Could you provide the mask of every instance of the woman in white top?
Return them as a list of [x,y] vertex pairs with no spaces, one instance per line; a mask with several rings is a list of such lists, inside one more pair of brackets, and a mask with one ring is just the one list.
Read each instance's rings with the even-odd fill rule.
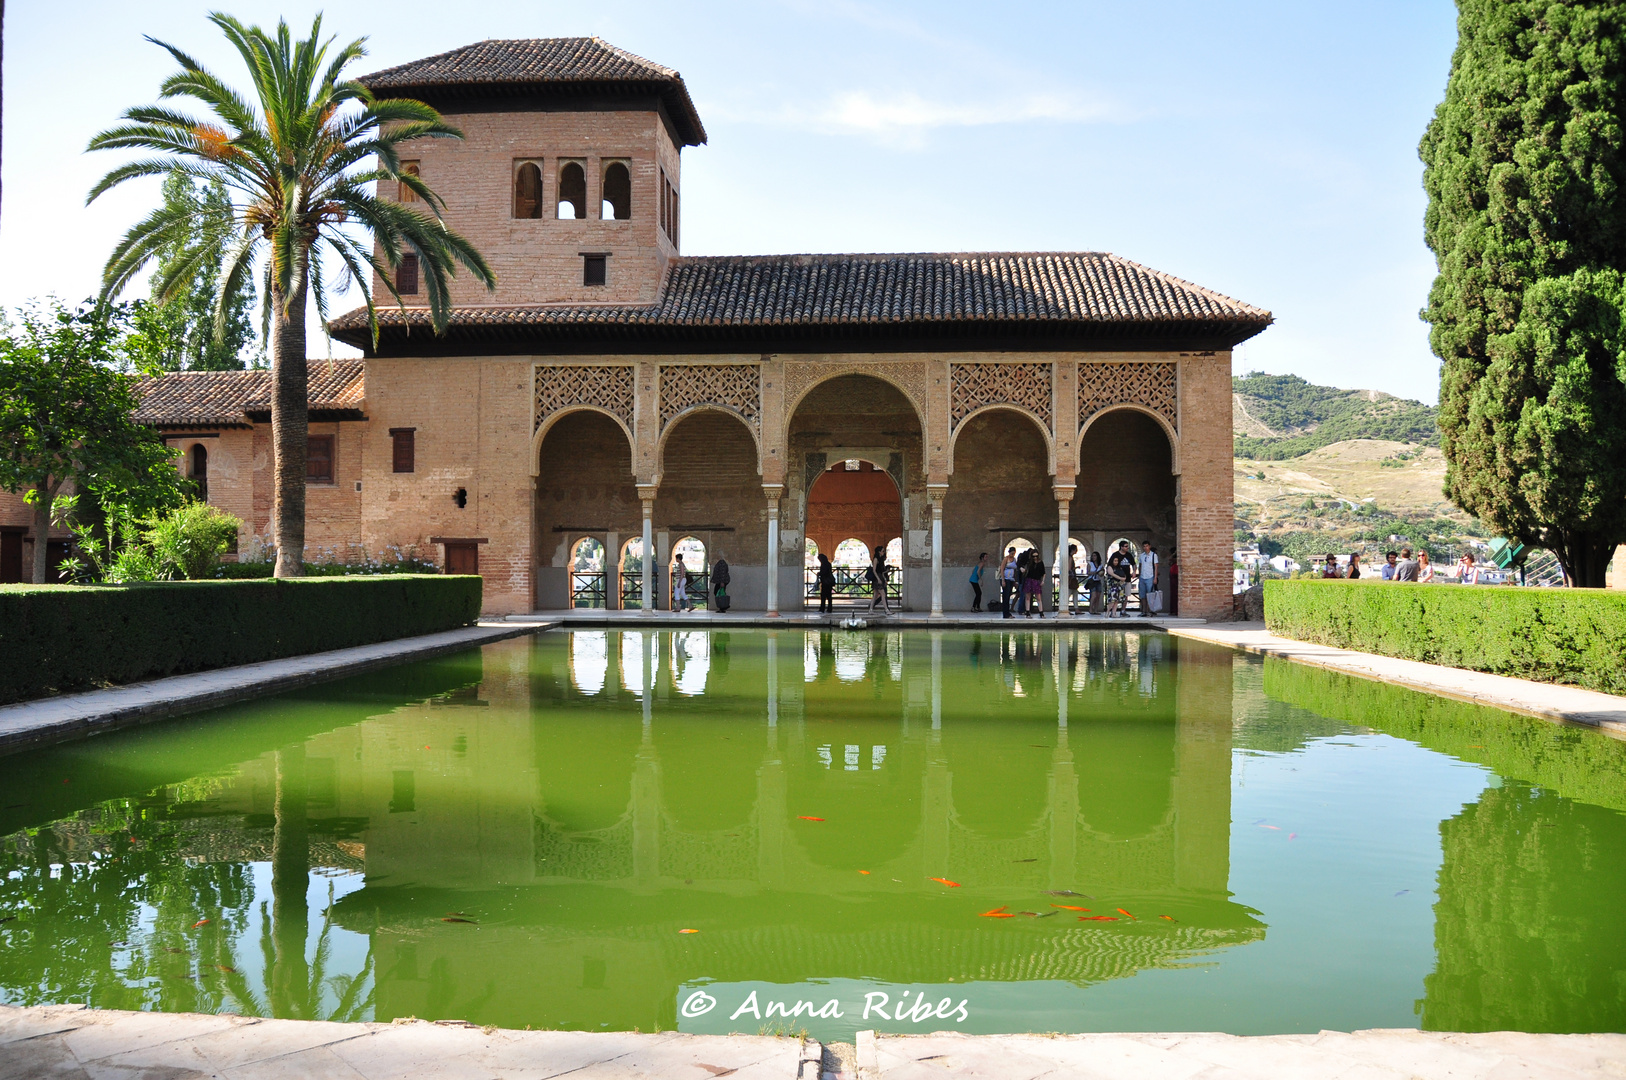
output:
[[1417,554],[1419,564],[1417,580],[1420,583],[1433,581],[1435,571],[1426,551],[1419,550]]

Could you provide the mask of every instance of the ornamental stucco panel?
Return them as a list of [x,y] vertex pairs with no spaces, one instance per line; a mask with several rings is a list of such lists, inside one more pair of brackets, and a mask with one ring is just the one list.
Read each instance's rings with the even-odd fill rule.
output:
[[1140,406],[1162,416],[1172,429],[1177,429],[1179,420],[1177,364],[1173,362],[1147,362],[1101,363],[1082,362],[1078,364],[1078,418],[1081,426],[1102,409],[1127,404]]
[[951,424],[957,427],[965,417],[988,405],[1013,405],[1031,412],[1050,431],[1053,426],[1052,390],[1053,384],[1053,364],[1041,363],[954,363],[951,367]]
[[699,405],[715,405],[737,413],[759,436],[761,424],[761,374],[757,364],[686,364],[682,365],[662,365],[660,369],[660,422],[663,429],[685,411]]
[[634,428],[635,371],[630,365],[537,365],[535,372],[533,431],[539,431],[551,415],[563,410],[584,405],[599,408],[618,418],[630,433]]

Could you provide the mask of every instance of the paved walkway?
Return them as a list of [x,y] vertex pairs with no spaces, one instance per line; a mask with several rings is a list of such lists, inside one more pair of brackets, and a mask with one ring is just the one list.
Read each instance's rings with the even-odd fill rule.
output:
[[1596,727],[1616,737],[1626,738],[1626,698],[1576,687],[1532,681],[1330,647],[1283,638],[1270,633],[1262,623],[1235,623],[1171,629],[1171,634],[1216,643],[1262,655],[1280,657],[1383,682],[1406,686],[1444,696],[1546,719]]
[[1192,1080],[1411,1080],[1415,1078],[1555,1080],[1584,1077],[1618,1078],[1626,1074],[1626,1035],[1553,1035],[1514,1033],[1457,1034],[1378,1029],[1348,1033],[1244,1037],[1216,1034],[1111,1034],[1060,1036],[968,1036],[955,1033],[892,1036],[858,1033],[855,1080],[911,1080],[946,1077],[1009,1080]]
[[416,1021],[387,1024],[352,1024],[256,1019],[235,1016],[87,1010],[80,1006],[0,1007],[0,1080],[45,1077],[63,1080],[197,1080],[341,1080],[522,1078],[532,1080],[569,1075],[575,1080],[615,1080],[650,1077],[703,1080],[726,1076],[747,1080],[817,1080],[822,1047],[795,1038],[502,1030]]
[[275,693],[409,661],[426,659],[549,628],[550,622],[522,625],[498,622],[357,647],[147,681],[124,686],[41,699],[0,708],[0,755],[38,746],[81,738],[170,716],[200,711],[240,700]]
[[1196,627],[1206,624],[1204,619],[1161,616],[1143,618],[1135,615],[1112,620],[1100,615],[1076,614],[1059,620],[1053,612],[1046,612],[1042,619],[1017,617],[1007,620],[994,613],[949,612],[935,618],[924,612],[896,612],[889,616],[880,611],[870,612],[865,608],[838,608],[832,617],[796,609],[771,617],[760,611],[733,611],[723,614],[705,610],[678,612],[659,610],[646,615],[636,610],[572,609],[543,611],[505,616],[512,623],[545,622],[567,625],[634,628],[655,626],[665,630],[677,625],[708,627],[759,627],[784,628],[837,627],[854,616],[873,628],[1014,630],[1020,628],[1067,626],[1109,629]]

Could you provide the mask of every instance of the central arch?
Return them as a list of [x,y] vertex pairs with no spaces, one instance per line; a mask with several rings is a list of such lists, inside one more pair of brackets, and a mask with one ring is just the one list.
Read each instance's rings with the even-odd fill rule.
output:
[[[538,610],[558,610],[574,606],[583,594],[573,585],[578,569],[572,560],[583,540],[592,539],[604,552],[619,553],[622,538],[642,534],[642,511],[632,468],[632,446],[625,428],[618,419],[596,408],[579,408],[552,416],[538,434],[534,504],[534,549],[537,553],[534,603]],[[615,606],[619,598],[618,574],[603,566],[601,583],[590,583],[591,606]]]
[[[659,443],[659,487],[653,507],[654,563],[663,578],[654,593],[659,607],[670,606],[670,575],[675,545],[687,539],[713,564],[724,558],[730,565],[729,591],[737,608],[758,609],[765,607],[767,526],[755,431],[735,411],[712,408],[700,408],[683,414],[669,423]],[[709,569],[685,560],[691,576],[703,574]],[[705,586],[704,579],[695,582],[697,589]],[[697,606],[706,606],[696,595]]]
[[[1003,553],[1019,538],[1038,548],[1047,565],[1054,565],[1058,523],[1049,434],[1029,412],[1011,407],[996,406],[978,411],[960,424],[954,435],[955,468],[943,504],[944,610],[969,610],[974,596],[968,580],[980,554],[988,554],[982,585],[984,607],[991,611],[1000,599],[998,569]],[[1045,611],[1053,610],[1049,589],[1043,591]]]
[[[834,461],[813,483],[807,495],[805,533],[807,541],[835,561],[838,549],[846,541],[857,540],[871,556],[876,546],[886,548],[902,536],[903,495],[892,477],[874,462],[859,458]],[[852,574],[838,569],[837,601],[853,596]],[[804,606],[816,606],[816,589],[810,580],[804,592]],[[897,567],[897,555],[889,553],[889,565]]]

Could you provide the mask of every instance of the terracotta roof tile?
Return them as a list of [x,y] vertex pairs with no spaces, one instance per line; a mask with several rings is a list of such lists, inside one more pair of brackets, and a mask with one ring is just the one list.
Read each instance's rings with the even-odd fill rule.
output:
[[596,37],[529,39],[490,39],[360,77],[359,81],[380,96],[412,96],[432,91],[462,93],[584,92],[609,90],[655,92],[665,100],[685,146],[705,143],[707,136],[679,72],[615,47]]
[[[670,264],[660,299],[651,306],[563,305],[455,308],[450,333],[506,329],[544,340],[553,335],[579,337],[587,330],[670,337],[723,336],[728,332],[842,332],[850,336],[914,329],[1080,330],[1134,337],[1215,334],[1242,340],[1263,330],[1273,320],[1270,312],[1105,252],[855,255],[807,255],[679,258]],[[379,307],[379,320],[386,333],[429,326],[427,309]],[[361,348],[370,344],[364,308],[333,321],[335,335]]]
[[[269,370],[220,372],[196,371],[170,373],[137,381],[136,392],[141,399],[134,416],[140,422],[157,425],[242,425],[250,422],[249,413],[269,412],[272,384]],[[308,401],[310,410],[352,411],[361,409],[364,403],[364,366],[360,360],[309,360]]]

